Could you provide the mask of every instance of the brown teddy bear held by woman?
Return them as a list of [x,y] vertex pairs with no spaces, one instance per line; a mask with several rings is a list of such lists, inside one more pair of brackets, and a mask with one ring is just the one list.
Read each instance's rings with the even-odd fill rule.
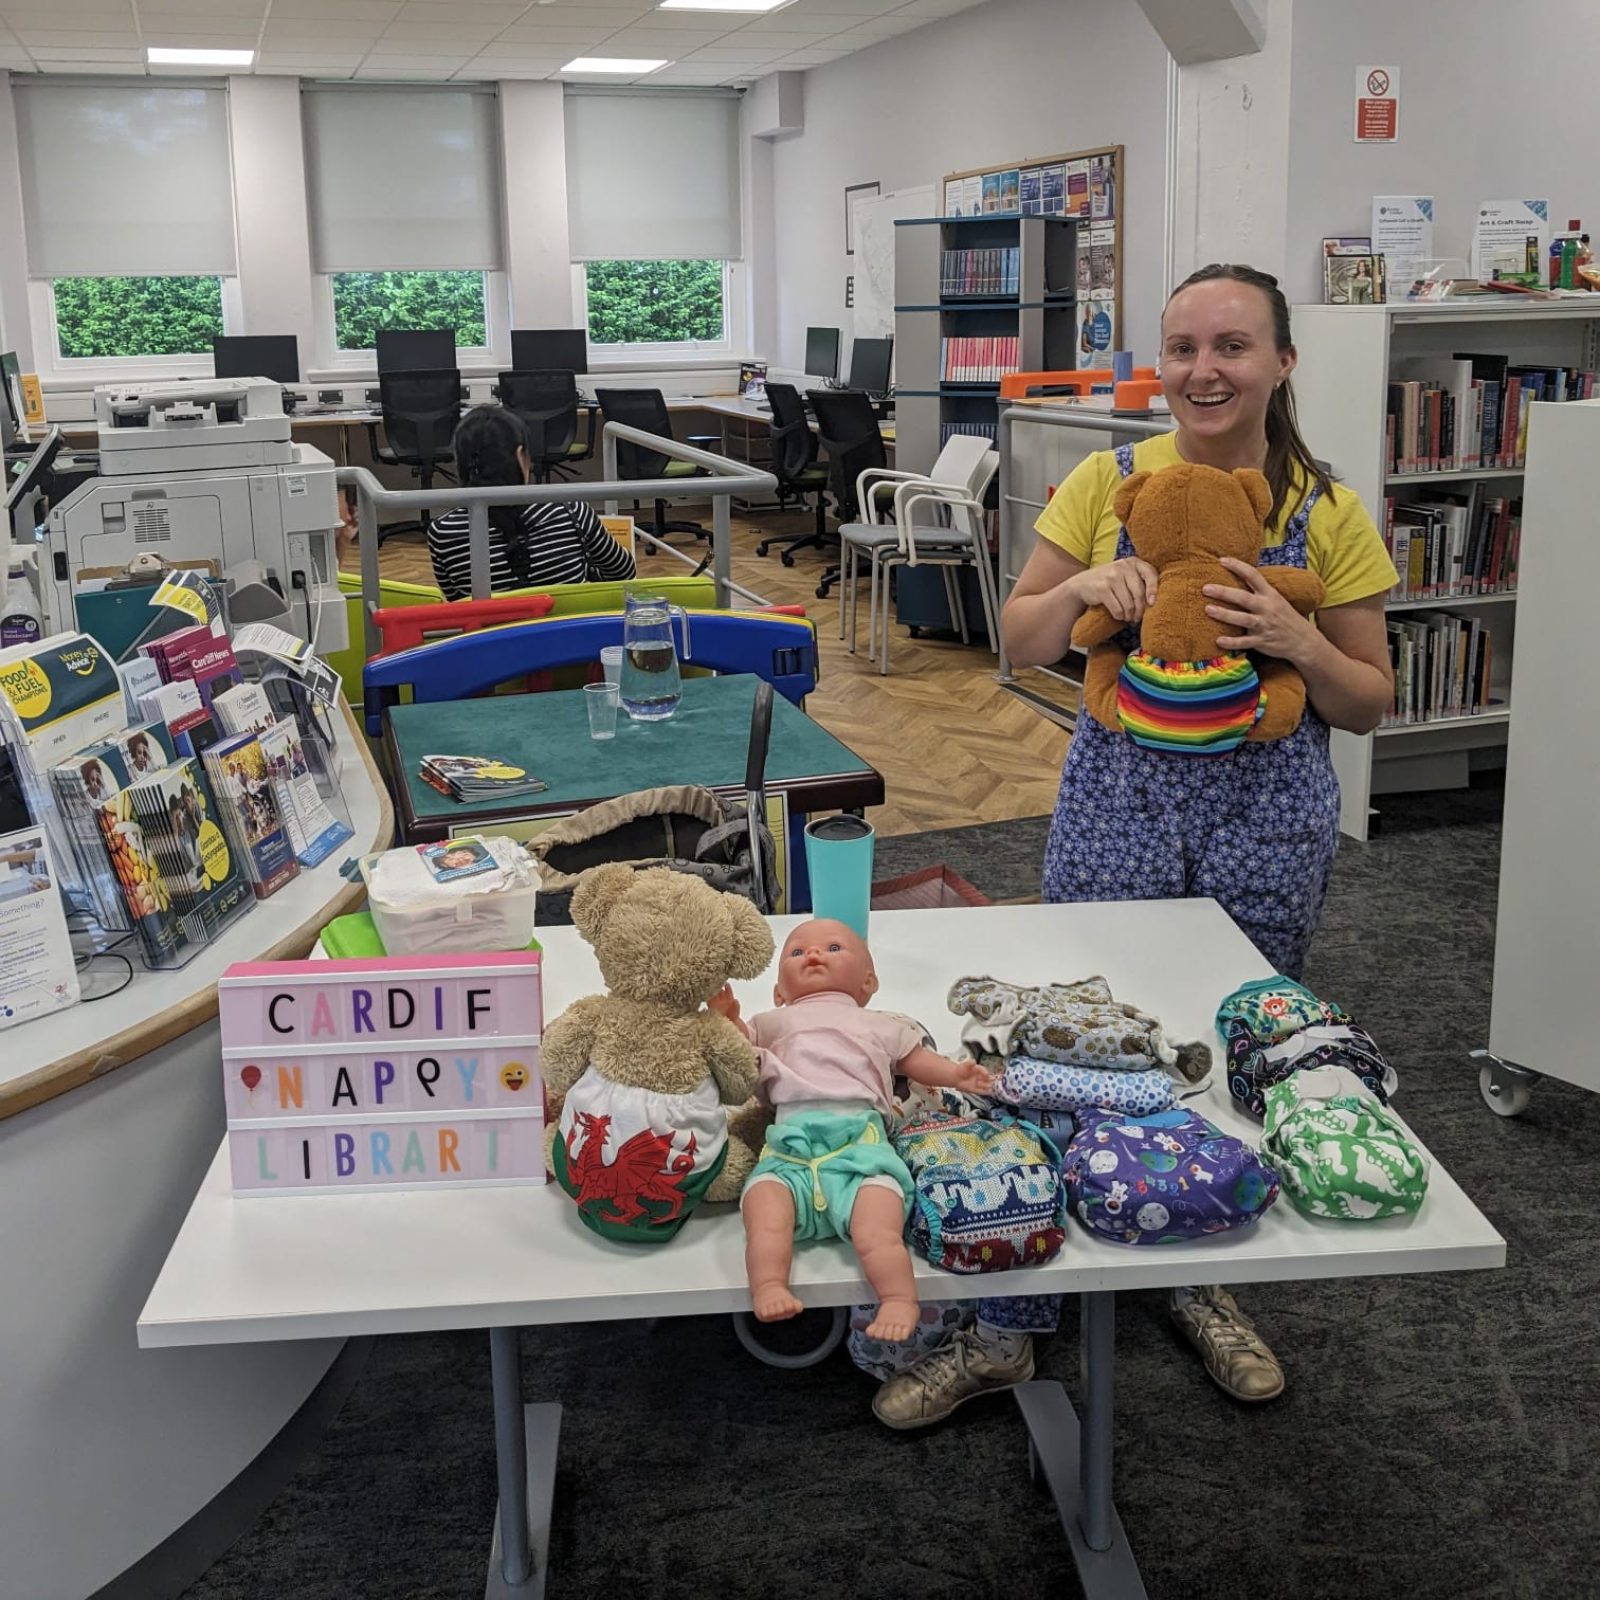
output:
[[1219,623],[1207,615],[1205,586],[1237,582],[1220,560],[1228,556],[1258,567],[1262,577],[1302,614],[1312,614],[1326,593],[1321,580],[1302,568],[1258,565],[1272,495],[1265,476],[1252,468],[1229,472],[1184,462],[1157,472],[1134,472],[1120,486],[1114,505],[1138,556],[1158,570],[1157,594],[1139,624],[1140,649],[1131,656],[1114,641],[1126,626],[1101,605],[1086,610],[1073,630],[1073,643],[1090,650],[1082,701],[1088,713],[1112,732],[1126,732],[1147,747],[1190,754],[1223,754],[1243,741],[1283,739],[1297,727],[1305,708],[1305,685],[1298,671],[1286,661],[1218,652]]

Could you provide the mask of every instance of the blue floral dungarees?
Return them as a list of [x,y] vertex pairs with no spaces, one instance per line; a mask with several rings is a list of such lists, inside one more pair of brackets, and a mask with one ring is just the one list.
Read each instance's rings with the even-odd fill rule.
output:
[[[1329,753],[1329,729],[1308,704],[1299,726],[1284,740],[1243,744],[1229,756],[1203,757],[1148,751],[1084,713],[1076,722],[1046,848],[1042,896],[1047,903],[1213,896],[1279,972],[1298,978],[1321,914],[1338,840],[1339,792]],[[1027,1332],[1054,1332],[1059,1316],[1059,1296],[1025,1296],[978,1301],[978,1317],[992,1326]],[[1309,517],[1320,491],[1314,484],[1279,544],[1260,551],[1260,565],[1305,566]],[[1114,454],[1122,478],[1133,472],[1133,447],[1124,444]],[[1116,559],[1135,555],[1125,527],[1119,534]],[[1137,647],[1136,633],[1118,639],[1125,648]]]

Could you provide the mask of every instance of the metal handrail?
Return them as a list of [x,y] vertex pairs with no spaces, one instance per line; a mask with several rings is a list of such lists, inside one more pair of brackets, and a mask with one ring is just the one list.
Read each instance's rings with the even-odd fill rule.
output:
[[[718,605],[725,608],[735,594],[759,606],[769,602],[731,580],[731,496],[754,498],[777,489],[774,475],[744,463],[609,420],[602,428],[603,474],[602,481],[479,487],[446,484],[427,489],[396,490],[385,487],[367,467],[339,468],[337,483],[356,488],[364,631],[367,656],[376,653],[381,643],[372,619],[380,591],[378,536],[378,512],[418,512],[441,506],[467,508],[472,598],[490,597],[489,507],[557,502],[603,502],[609,515],[623,499],[678,501],[712,499],[712,569]],[[707,477],[616,480],[616,441],[636,443],[670,458],[685,460],[705,469]],[[638,528],[635,538],[695,569],[697,561],[663,540]]]
[[[1012,491],[1013,425],[1021,422],[1107,434],[1113,446],[1169,432],[1176,425],[1170,416],[1150,417],[1120,415],[1101,409],[1042,406],[1011,406],[1000,412],[997,439],[999,454],[999,602],[1003,609],[1022,565],[1016,549],[1020,531],[1014,527],[1014,507],[1019,503]],[[1001,628],[996,677],[1003,683],[1014,679]],[[1031,531],[1033,519],[1029,519],[1026,530]]]

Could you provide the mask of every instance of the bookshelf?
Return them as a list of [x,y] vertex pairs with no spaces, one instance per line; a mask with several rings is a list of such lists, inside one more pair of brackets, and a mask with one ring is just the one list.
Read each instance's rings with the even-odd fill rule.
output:
[[[1313,450],[1383,526],[1386,496],[1408,497],[1433,487],[1468,495],[1476,484],[1507,498],[1520,497],[1526,465],[1396,473],[1390,469],[1387,445],[1389,385],[1413,369],[1412,358],[1447,360],[1459,352],[1490,353],[1523,364],[1600,369],[1600,304],[1568,299],[1510,304],[1498,297],[1487,303],[1480,300],[1370,306],[1299,305],[1292,314],[1299,357],[1294,386],[1302,431]],[[1385,793],[1464,787],[1475,768],[1502,764],[1512,719],[1519,590],[1429,597],[1387,602],[1390,618],[1425,618],[1443,611],[1483,621],[1492,641],[1487,706],[1475,714],[1384,726],[1371,735],[1332,734],[1332,754],[1342,793],[1341,830],[1358,839],[1367,839],[1375,812],[1374,801]],[[1565,403],[1535,407],[1530,431],[1542,425],[1544,413],[1565,410]]]
[[898,463],[911,471],[928,470],[950,430],[982,432],[994,440],[1001,372],[1075,368],[1078,222],[1054,216],[988,215],[897,220],[895,257],[896,417]]
[[[1499,1060],[1592,1089],[1600,1089],[1593,1039],[1582,1006],[1572,1002],[1593,990],[1595,949],[1600,941],[1600,856],[1594,849],[1593,799],[1600,788],[1600,725],[1580,708],[1592,676],[1587,653],[1574,647],[1592,625],[1595,593],[1600,586],[1600,543],[1593,463],[1600,458],[1600,400],[1542,407],[1529,443],[1525,505],[1526,554],[1519,599],[1526,629],[1518,670],[1521,705],[1509,737],[1489,1047]],[[1490,1102],[1504,1114],[1517,1109],[1521,1097],[1513,1081],[1510,1095]]]

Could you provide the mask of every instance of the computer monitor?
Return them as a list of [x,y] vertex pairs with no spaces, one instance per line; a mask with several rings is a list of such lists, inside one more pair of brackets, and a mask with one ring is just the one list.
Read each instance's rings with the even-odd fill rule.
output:
[[836,328],[808,327],[806,331],[806,341],[803,371],[806,375],[834,382],[838,376],[840,330]]
[[458,368],[455,330],[379,330],[375,336],[376,361],[379,373],[410,371],[446,371]]
[[512,368],[517,371],[564,370],[587,375],[587,334],[583,328],[542,330],[512,330],[511,335]]
[[858,338],[853,341],[848,387],[876,395],[884,394],[888,391],[892,361],[893,337],[877,338]]
[[297,336],[287,335],[219,336],[213,340],[214,375],[219,378],[259,377],[289,386],[301,381]]

